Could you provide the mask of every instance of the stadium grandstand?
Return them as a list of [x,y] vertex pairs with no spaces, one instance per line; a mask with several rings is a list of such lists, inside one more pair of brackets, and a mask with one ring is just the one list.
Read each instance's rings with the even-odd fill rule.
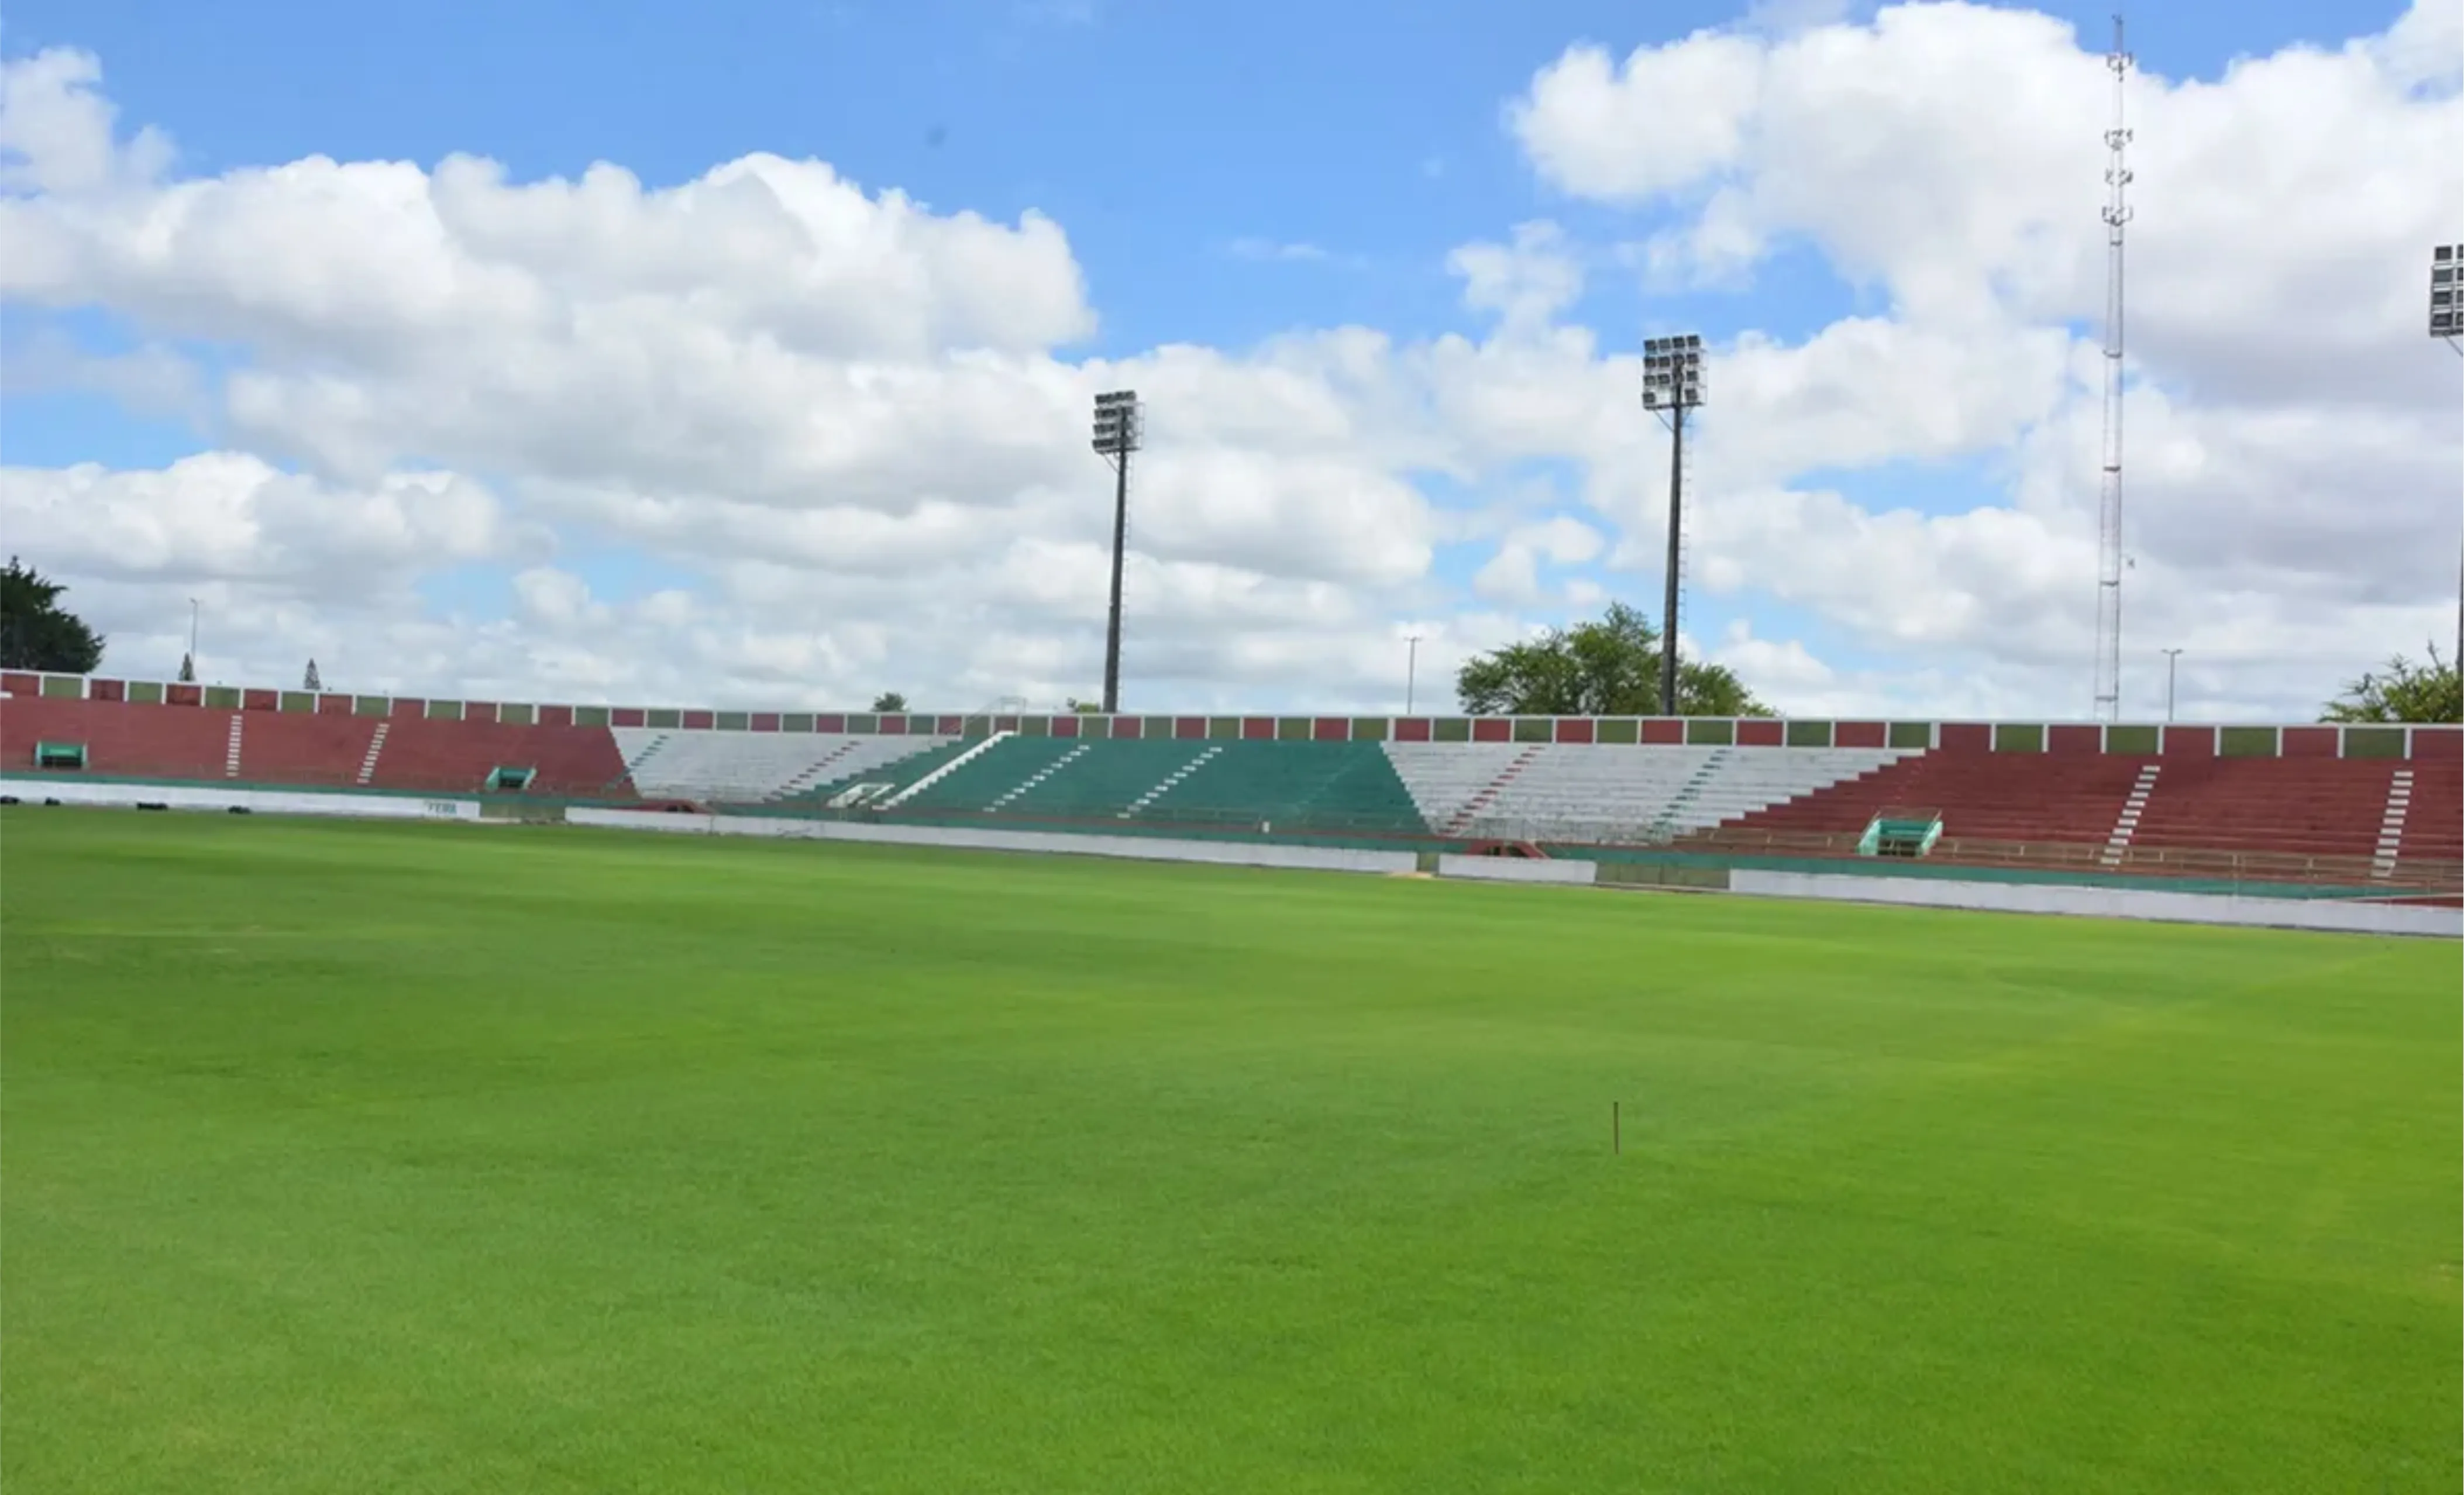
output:
[[1907,874],[1957,867],[2068,881],[2183,880],[2454,902],[2464,873],[2464,728],[2426,725],[2246,725],[1599,717],[1193,715],[782,712],[462,701],[11,673],[0,705],[0,743],[11,783],[81,781],[273,788],[368,795],[478,796],[494,815],[549,819],[572,803],[930,825],[996,825],[1083,834],[1192,836],[1590,860],[1661,869],[1867,859],[1870,870]]

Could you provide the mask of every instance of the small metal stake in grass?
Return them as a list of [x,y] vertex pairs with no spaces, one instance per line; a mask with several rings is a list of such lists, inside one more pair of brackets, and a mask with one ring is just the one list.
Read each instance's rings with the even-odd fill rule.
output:
[[1621,1154],[1621,1123],[1620,1109],[1621,1103],[1613,1101],[1612,1108],[1613,1132],[1613,1154]]

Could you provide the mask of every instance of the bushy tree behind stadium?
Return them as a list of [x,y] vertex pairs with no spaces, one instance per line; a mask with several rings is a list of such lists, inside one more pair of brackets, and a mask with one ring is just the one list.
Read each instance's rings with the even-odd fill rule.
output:
[[2381,671],[2365,672],[2346,687],[2343,695],[2326,707],[2323,720],[2355,723],[2452,723],[2464,721],[2464,691],[2459,691],[2458,662],[2442,660],[2434,644],[2429,646],[2427,665],[2417,665],[2403,655],[2393,656]]
[[1660,634],[1639,611],[1621,603],[1612,605],[1605,616],[1472,658],[1458,672],[1457,689],[1463,710],[1473,715],[1757,716],[1772,715],[1726,666],[1680,658],[1678,710],[1664,712],[1660,697],[1661,660]]
[[0,667],[63,673],[86,673],[99,667],[103,649],[103,638],[57,603],[65,585],[49,581],[12,557],[0,576]]

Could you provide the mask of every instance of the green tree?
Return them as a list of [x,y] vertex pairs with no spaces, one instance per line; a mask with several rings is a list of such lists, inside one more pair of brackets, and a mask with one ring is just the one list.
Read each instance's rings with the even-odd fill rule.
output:
[[[1456,687],[1464,711],[1476,715],[1663,715],[1660,700],[1661,659],[1659,633],[1639,611],[1620,602],[1612,605],[1603,618],[1551,630],[1538,638],[1476,656],[1460,669]],[[1679,715],[1712,716],[1771,715],[1728,668],[1714,663],[1679,659]]]
[[870,708],[874,714],[900,714],[910,710],[904,694],[896,692],[885,692],[876,696]]
[[0,576],[0,667],[63,673],[86,673],[99,667],[103,649],[103,638],[57,603],[65,585],[49,581],[12,557]]
[[2332,722],[2362,723],[2453,723],[2464,721],[2464,693],[2460,693],[2457,663],[2441,659],[2434,642],[2428,647],[2428,664],[2419,666],[2401,654],[2391,658],[2381,671],[2367,671],[2345,687],[2343,696],[2327,705],[2321,719]]
[[1073,697],[1066,698],[1065,707],[1067,713],[1080,715],[1101,715],[1103,710],[1099,701],[1083,701]]

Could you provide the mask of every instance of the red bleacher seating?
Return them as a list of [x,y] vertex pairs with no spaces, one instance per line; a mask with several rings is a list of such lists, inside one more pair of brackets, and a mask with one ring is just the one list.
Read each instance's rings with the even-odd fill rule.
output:
[[2111,834],[2145,759],[2126,757],[2015,755],[1975,750],[1940,750],[1900,759],[1882,768],[1724,824],[1719,829],[1851,835],[1861,833],[1875,815],[1887,808],[1929,808],[1941,812],[1946,837],[1991,841],[2103,844]]
[[524,726],[440,719],[393,718],[372,781],[372,787],[473,792],[481,789],[490,771],[499,766],[536,769],[527,792],[536,795],[603,798],[632,798],[625,764],[612,735],[605,727]]
[[2369,858],[2376,850],[2393,772],[2404,764],[2393,760],[2329,758],[2167,758],[2133,839],[2134,847],[2263,851]]
[[[632,799],[622,757],[610,733],[598,727],[508,725],[489,722],[155,705],[17,696],[0,699],[0,752],[10,772],[31,772],[38,741],[84,743],[87,774],[173,780],[354,787],[381,724],[386,735],[369,788],[470,793],[481,790],[491,770],[500,766],[537,770],[526,791],[535,795]],[[229,757],[233,718],[242,720],[240,759],[234,775]]]
[[354,785],[378,724],[378,718],[331,714],[316,715],[259,710],[244,714],[240,777],[244,781],[337,787]]
[[2464,862],[2464,764],[2453,760],[2410,760],[2404,765],[2413,770],[2412,795],[2403,832],[2400,855],[2405,861]]
[[38,742],[83,743],[87,753],[85,772],[98,776],[219,780],[226,778],[230,727],[234,711],[21,696],[0,701],[0,755],[9,773],[31,772]]
[[2392,759],[2021,755],[1974,750],[1936,750],[1724,824],[1705,839],[1737,843],[1765,832],[1837,838],[1857,835],[1884,808],[1933,808],[1942,814],[1946,841],[2016,846],[2053,844],[2105,846],[2144,766],[2157,763],[2160,772],[2128,845],[2135,858],[2155,851],[2254,852],[2368,860],[2376,853],[2393,775],[2401,767],[2413,771],[2413,792],[2400,850],[2403,860],[2418,863],[2464,859],[2464,774],[2454,762]]

